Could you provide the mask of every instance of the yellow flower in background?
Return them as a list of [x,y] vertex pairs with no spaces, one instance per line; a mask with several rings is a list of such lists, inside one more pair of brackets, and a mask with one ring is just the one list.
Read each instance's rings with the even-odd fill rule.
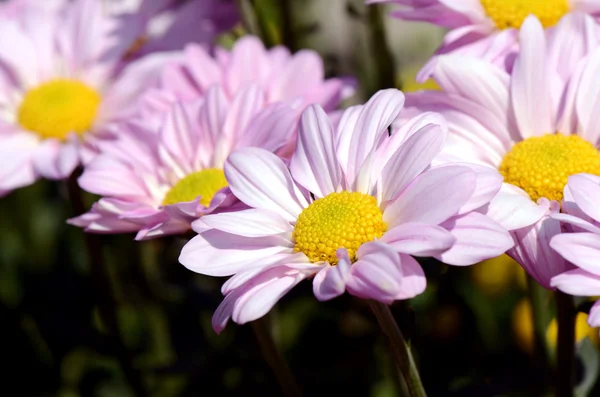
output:
[[399,74],[398,79],[399,80],[397,85],[401,88],[403,92],[414,92],[422,90],[440,90],[440,88],[435,81],[431,78],[422,83],[419,83],[415,80],[420,67],[411,66],[401,70]]
[[[575,332],[576,342],[581,342],[585,337],[589,337],[597,347],[599,343],[599,337],[597,329],[590,326],[587,321],[588,317],[588,314],[579,312],[577,315],[575,325]],[[558,332],[558,325],[556,319],[553,319],[549,325],[546,334],[547,342],[552,348],[556,347],[557,336]]]
[[471,276],[474,282],[482,292],[488,295],[497,295],[509,289],[512,285],[516,284],[522,288],[526,288],[526,276],[524,271],[519,264],[507,255],[503,255],[482,262],[472,267]]
[[532,316],[532,310],[531,305],[528,299],[522,298],[515,306],[512,316],[512,323],[513,333],[518,344],[524,351],[533,352],[534,330]]

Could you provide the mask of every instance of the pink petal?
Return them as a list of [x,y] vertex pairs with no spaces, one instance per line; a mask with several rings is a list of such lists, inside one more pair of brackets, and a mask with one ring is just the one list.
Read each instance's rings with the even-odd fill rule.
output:
[[398,293],[395,298],[397,300],[411,299],[425,291],[427,283],[425,275],[421,266],[414,258],[408,255],[400,254],[402,265],[402,282]]
[[574,175],[569,176],[568,183],[569,188],[575,202],[580,209],[588,216],[600,223],[600,209],[598,205],[600,202],[600,185],[595,181],[590,179],[584,175]]
[[550,133],[554,131],[553,116],[551,105],[551,94],[549,88],[545,61],[546,57],[546,47],[543,28],[539,20],[533,16],[528,16],[522,26],[519,37],[521,48],[519,55],[515,62],[511,87],[511,97],[515,116],[522,138]]
[[446,221],[442,226],[448,230],[456,240],[450,249],[436,256],[440,260],[448,264],[462,266],[471,265],[480,261],[498,256],[504,253],[514,245],[514,243],[509,233],[505,229],[488,217],[482,214],[476,212],[472,212]]
[[454,215],[467,202],[474,192],[476,181],[476,174],[466,167],[454,166],[448,166],[426,171],[420,175],[393,201],[386,208],[383,215],[383,219],[391,228],[404,223],[413,222],[437,225]]
[[355,296],[366,299],[374,299],[386,303],[391,303],[401,291],[401,287],[403,276],[401,256],[395,250],[383,243],[377,242],[372,242],[361,245],[357,253],[358,259],[351,268],[349,279],[348,277],[346,287],[349,293]]
[[439,125],[429,124],[424,127],[409,137],[392,156],[383,169],[381,176],[381,182],[383,186],[383,192],[382,201],[392,200],[398,196],[406,186],[428,167],[433,159],[441,150],[444,144],[447,133]]
[[260,208],[276,212],[290,222],[294,222],[301,211],[309,205],[294,183],[288,170],[282,160],[273,154],[262,149],[256,148],[243,148],[237,150],[229,156],[224,168],[225,174],[231,190],[236,197],[250,207]]
[[202,46],[194,43],[190,43],[185,47],[185,51],[186,64],[191,66],[185,69],[191,76],[195,83],[204,91],[213,84],[221,82],[221,70],[219,66]]
[[313,291],[318,300],[325,301],[332,299],[343,294],[346,288],[346,282],[350,274],[352,264],[346,249],[338,249],[337,253],[338,259],[338,264],[335,266],[326,265],[315,277],[313,281]]
[[267,56],[267,53],[262,43],[257,37],[249,36],[244,36],[236,42],[231,53],[231,58],[228,73],[227,71],[226,81],[231,93],[235,92],[247,84],[254,82],[262,82],[267,78],[270,71],[270,67]]
[[561,234],[554,237],[550,242],[550,246],[566,260],[589,272],[600,276],[600,235],[592,233],[573,233],[569,234]]
[[324,197],[328,194],[339,190],[342,178],[342,171],[336,157],[333,128],[327,115],[319,105],[311,105],[303,112],[300,123],[296,150],[290,161],[290,170],[295,180],[318,198]]
[[387,133],[387,129],[398,116],[404,105],[404,96],[400,91],[392,89],[378,91],[360,110],[360,114],[355,114],[356,108],[347,111],[351,112],[349,117],[343,117],[338,128],[338,144],[337,149],[342,167],[346,173],[349,183],[353,182],[361,166],[371,151],[376,148],[383,134]]
[[461,55],[445,55],[438,58],[434,75],[437,82],[446,94],[457,95],[479,104],[489,110],[499,119],[505,118],[509,110],[509,87],[510,79],[508,74],[503,70],[486,61],[475,58],[466,59]]
[[304,273],[296,271],[291,271],[283,265],[274,269],[270,269],[255,277],[239,288],[228,294],[216,311],[213,316],[212,324],[215,331],[219,333],[223,330],[230,317],[238,324],[243,324],[247,322],[255,320],[265,315],[285,294],[306,277]]
[[560,274],[552,278],[551,282],[551,286],[557,288],[562,291],[569,294],[579,296],[595,296],[600,295],[600,276],[588,272],[582,269],[574,269]]
[[515,230],[532,225],[539,221],[549,211],[549,201],[544,201],[537,204],[533,202],[526,192],[515,186],[504,183],[496,196],[491,201],[487,207],[483,212],[508,230]]
[[206,215],[201,218],[203,223],[209,227],[225,232],[247,237],[261,237],[274,235],[282,233],[291,233],[294,229],[288,222],[276,213],[267,210],[251,209],[222,213],[214,215]]
[[399,225],[389,230],[381,237],[380,241],[387,244],[395,250],[401,253],[412,255],[425,257],[437,255],[449,249],[455,243],[456,239],[452,234],[442,227],[435,225],[429,225],[412,222]]
[[576,97],[576,107],[577,115],[580,119],[581,131],[581,136],[594,144],[598,143],[600,136],[600,128],[597,121],[598,110],[600,112],[600,83],[597,78],[600,71],[600,49],[596,49],[589,57],[583,70],[579,84],[575,87],[577,88]]
[[208,230],[190,240],[182,249],[179,259],[180,263],[194,272],[214,276],[225,276],[234,274],[238,272],[261,266],[266,266],[280,260],[285,256],[293,253],[290,241],[278,236],[271,236],[250,238],[231,234],[216,230]]
[[79,163],[80,161],[78,150],[79,143],[75,142],[68,142],[62,143],[57,140],[49,139],[42,142],[34,154],[34,166],[37,173],[46,178],[55,180],[68,178]]
[[520,229],[511,232],[515,242],[515,246],[506,253],[513,258],[541,285],[545,288],[551,289],[550,280],[557,275],[572,268],[549,244],[551,239],[555,236],[561,233],[560,222],[547,217],[533,225]]

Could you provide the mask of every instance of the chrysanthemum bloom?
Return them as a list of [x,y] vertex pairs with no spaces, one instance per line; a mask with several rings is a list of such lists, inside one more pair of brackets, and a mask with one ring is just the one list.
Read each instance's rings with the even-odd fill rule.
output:
[[299,111],[280,103],[265,106],[264,94],[255,86],[249,86],[240,92],[230,101],[218,86],[212,86],[204,99],[191,103],[175,103],[157,132],[155,122],[146,123],[144,119],[122,124],[118,140],[102,147],[101,153],[86,167],[78,182],[84,190],[103,196],[88,213],[69,221],[89,232],[102,233],[138,232],[136,239],[144,239],[185,232],[190,229],[190,223],[201,215],[229,209],[236,201],[226,187],[223,165],[230,151],[236,148],[254,146],[275,152],[286,144],[295,130]]
[[551,288],[550,278],[571,268],[569,264],[549,246],[549,239],[561,232],[560,223],[549,216],[560,211],[559,203],[563,196],[563,189],[569,175],[583,172],[600,174],[600,155],[598,151],[600,132],[595,105],[598,69],[590,69],[582,74],[582,67],[576,67],[586,53],[596,31],[588,29],[584,15],[570,14],[561,21],[556,31],[558,39],[546,42],[542,24],[534,17],[529,17],[523,25],[520,35],[521,49],[511,74],[485,61],[453,55],[439,57],[433,76],[444,92],[421,92],[408,97],[407,102],[418,112],[429,110],[438,111],[448,120],[450,135],[448,142],[437,161],[441,162],[468,161],[499,170],[506,182],[486,212],[512,232],[516,245],[508,253],[524,267],[527,272],[546,288]]
[[510,235],[494,221],[475,210],[487,204],[500,188],[501,178],[497,171],[453,164],[430,169],[430,162],[443,146],[447,133],[443,120],[437,114],[426,114],[415,117],[388,137],[388,127],[402,110],[404,95],[395,89],[378,92],[366,105],[353,107],[345,111],[336,130],[321,106],[312,105],[305,110],[300,121],[298,144],[292,157],[289,170],[281,159],[265,150],[253,148],[239,150],[231,154],[225,165],[225,173],[231,192],[250,209],[201,217],[192,227],[199,232],[182,250],[180,262],[192,271],[213,276],[233,276],[224,285],[222,291],[226,296],[213,318],[213,328],[220,333],[230,318],[240,324],[262,317],[286,293],[300,281],[313,276],[314,295],[320,300],[331,299],[347,291],[356,296],[388,303],[413,297],[425,289],[426,281],[421,267],[412,256],[434,256],[447,263],[458,265],[468,265],[500,254],[513,245]]
[[216,56],[212,56],[202,47],[196,44],[190,44],[185,49],[185,58],[182,62],[166,67],[161,88],[175,94],[183,100],[199,98],[213,84],[221,84],[227,95],[231,96],[248,84],[258,84],[266,93],[268,102],[283,101],[296,101],[298,106],[306,106],[313,103],[320,104],[327,112],[336,109],[341,100],[352,94],[353,88],[350,80],[342,78],[325,79],[323,61],[317,53],[311,50],[301,50],[292,55],[286,47],[278,46],[267,50],[258,38],[251,36],[244,36],[236,42],[231,51],[220,48],[216,48]]
[[[560,41],[573,42],[573,36],[564,31],[565,36],[553,33],[552,29],[562,17],[573,11],[579,11],[596,17],[600,16],[600,0],[367,0],[367,3],[394,3],[404,6],[391,14],[401,19],[428,22],[450,29],[436,54],[444,54],[453,53],[481,58],[509,67],[511,63],[510,53],[517,49],[518,30],[528,15],[536,16],[552,38]],[[421,83],[429,78],[435,66],[435,57],[422,70],[417,78]]]
[[[567,214],[561,214],[555,217],[567,224],[569,229],[573,233],[563,233],[552,238],[550,245],[555,250],[566,260],[578,267],[556,276],[551,280],[551,285],[568,294],[579,296],[600,296],[600,177],[589,174],[578,174],[570,177],[564,192],[563,210]],[[600,301],[597,301],[591,309],[588,319],[590,326],[600,327]]]
[[132,44],[113,33],[119,29],[117,21],[103,14],[100,2],[93,0],[77,0],[55,10],[47,10],[33,5],[0,23],[0,156],[0,194],[30,184],[40,177],[59,179],[67,177],[81,161],[89,160],[95,151],[93,142],[108,135],[104,127],[111,122],[126,117],[139,93],[155,82],[160,68],[172,54],[158,54],[147,57],[124,67],[123,56]]
[[156,51],[167,51],[184,48],[185,44],[192,42],[211,47],[216,36],[221,33],[232,28],[238,20],[237,8],[233,0],[190,0],[180,5],[176,0],[103,0],[110,12],[119,16],[122,20],[123,33],[137,39],[131,50],[131,55],[139,56]]

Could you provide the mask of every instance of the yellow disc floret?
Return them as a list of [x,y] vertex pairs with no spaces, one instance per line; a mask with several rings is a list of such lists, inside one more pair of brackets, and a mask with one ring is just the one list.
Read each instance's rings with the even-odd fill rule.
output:
[[550,27],[556,24],[565,14],[569,12],[569,4],[568,0],[480,0],[486,14],[492,19],[498,29],[515,28],[520,28],[526,17],[531,14],[535,15],[541,22],[544,27]]
[[200,203],[205,206],[208,207],[215,194],[221,189],[227,186],[227,182],[224,173],[221,169],[209,168],[190,174],[183,178],[172,187],[165,196],[162,205],[169,205],[192,201],[201,195]]
[[303,252],[313,262],[326,261],[333,265],[337,263],[336,250],[343,247],[347,249],[350,257],[354,262],[357,249],[363,244],[382,236],[387,228],[380,210],[374,197],[362,193],[345,191],[330,194],[313,202],[299,215],[293,234],[296,252]]
[[57,79],[42,84],[28,91],[25,95],[18,110],[17,118],[19,123],[23,128],[36,133],[44,139],[51,138],[64,139],[72,132],[80,134],[85,133],[93,125],[101,99],[100,94],[80,81],[64,79]]
[[600,175],[600,154],[594,146],[580,137],[575,135],[566,136],[561,134],[549,134],[542,136],[529,138],[514,145],[510,152],[506,154],[500,166],[499,170],[506,182],[519,187],[526,191],[535,202],[542,197],[558,201],[562,200],[564,187],[570,175],[581,173]]

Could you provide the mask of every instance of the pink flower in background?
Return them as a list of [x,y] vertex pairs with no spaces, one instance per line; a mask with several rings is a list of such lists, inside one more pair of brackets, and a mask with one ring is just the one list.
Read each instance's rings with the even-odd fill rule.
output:
[[561,232],[560,223],[551,216],[559,212],[564,186],[569,175],[584,172],[600,175],[600,127],[595,118],[600,110],[593,98],[599,98],[600,88],[597,80],[600,58],[597,48],[587,63],[581,61],[593,50],[596,31],[583,14],[570,14],[556,27],[556,40],[546,40],[541,22],[534,17],[527,18],[520,32],[521,49],[511,73],[483,60],[456,55],[439,56],[433,75],[443,92],[422,92],[408,96],[407,102],[414,112],[439,111],[448,121],[450,134],[448,142],[437,159],[437,163],[465,161],[500,170],[505,183],[485,212],[510,230],[517,244],[507,253],[518,261],[544,288],[552,288],[550,281],[552,277],[573,267],[548,246],[550,239]]
[[48,10],[30,4],[25,11],[16,13],[13,17],[2,21],[0,25],[0,121],[0,193],[6,193],[14,189],[29,185],[39,178],[60,179],[69,176],[81,161],[86,162],[95,154],[95,142],[109,136],[106,126],[113,122],[126,117],[133,111],[135,98],[145,89],[156,82],[158,71],[173,54],[158,54],[147,57],[123,67],[123,58],[131,44],[115,33],[119,28],[118,21],[105,15],[100,2],[93,0],[76,0],[56,9]]
[[241,149],[231,154],[225,165],[225,173],[231,192],[250,209],[205,216],[192,225],[199,234],[185,245],[179,261],[190,270],[210,276],[233,276],[221,288],[226,297],[213,316],[213,328],[220,333],[230,318],[241,324],[262,317],[284,295],[302,280],[313,276],[314,295],[320,300],[328,300],[347,292],[359,297],[389,303],[395,300],[411,298],[423,292],[427,283],[423,271],[413,256],[433,256],[447,263],[466,266],[500,254],[513,245],[507,230],[476,210],[487,204],[500,188],[502,178],[495,170],[473,169],[465,165],[449,165],[431,168],[430,163],[444,145],[447,133],[443,119],[435,114],[418,115],[388,137],[388,128],[404,107],[404,94],[392,89],[379,92],[364,105],[347,108],[336,130],[322,108],[316,104],[307,108],[301,118],[297,146],[288,169],[280,158],[264,150],[255,148]]
[[130,122],[120,124],[119,139],[101,148],[102,152],[86,168],[79,180],[80,186],[87,191],[103,196],[88,213],[70,220],[71,224],[85,228],[87,232],[102,233],[138,232],[138,240],[185,232],[190,229],[190,223],[201,215],[230,209],[235,200],[229,191],[223,172],[223,165],[230,152],[236,148],[254,146],[273,152],[281,150],[293,136],[299,112],[282,103],[266,105],[265,96],[257,86],[248,86],[230,100],[219,86],[213,86],[206,93],[205,98],[189,103],[176,103],[167,113],[158,131],[155,122],[137,118]]
[[298,106],[306,106],[313,103],[320,104],[327,112],[337,108],[341,100],[351,95],[354,92],[352,82],[343,78],[325,78],[323,61],[317,53],[311,50],[301,50],[292,55],[286,47],[278,46],[267,50],[258,38],[251,36],[244,36],[237,41],[231,51],[216,47],[216,53],[214,57],[199,45],[189,44],[185,49],[185,60],[166,68],[161,88],[177,95],[179,99],[190,100],[201,97],[212,84],[219,84],[224,88],[226,95],[231,96],[248,84],[257,84],[265,91],[268,102],[285,101],[293,101]]
[[138,56],[157,51],[167,51],[184,48],[187,43],[194,42],[211,48],[217,35],[232,28],[237,23],[239,18],[235,1],[231,0],[190,0],[180,4],[175,0],[103,0],[109,12],[121,18],[124,33],[137,40],[131,50],[132,54]]
[[[564,193],[563,209],[566,214],[560,214],[554,217],[565,223],[571,232],[558,235],[552,238],[550,245],[565,259],[578,267],[553,277],[551,285],[566,293],[578,296],[600,296],[600,177],[588,174],[578,174],[570,177]],[[600,326],[600,301],[597,301],[591,309],[588,319],[589,324],[596,327]]]
[[[505,68],[510,68],[513,58],[510,54],[518,49],[518,31],[528,15],[532,14],[538,18],[547,31],[549,40],[565,41],[577,46],[584,45],[594,45],[598,38],[594,36],[594,44],[573,41],[567,30],[557,33],[553,28],[561,18],[571,12],[587,13],[595,17],[600,16],[600,0],[433,0],[367,0],[367,4],[378,3],[391,3],[401,5],[400,9],[394,11],[391,15],[405,20],[429,22],[450,29],[437,53],[438,55],[452,53],[482,58]],[[435,67],[435,57],[422,69],[417,78],[419,82],[423,82],[429,78]],[[594,33],[598,30],[597,26],[593,26]]]

